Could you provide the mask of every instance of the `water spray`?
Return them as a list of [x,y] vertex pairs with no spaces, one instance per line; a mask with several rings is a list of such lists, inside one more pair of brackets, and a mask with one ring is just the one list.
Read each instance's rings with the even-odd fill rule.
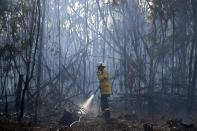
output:
[[98,87],[93,94],[81,105],[81,108],[79,112],[77,113],[82,114],[86,114],[89,109],[89,107],[94,97],[99,89]]

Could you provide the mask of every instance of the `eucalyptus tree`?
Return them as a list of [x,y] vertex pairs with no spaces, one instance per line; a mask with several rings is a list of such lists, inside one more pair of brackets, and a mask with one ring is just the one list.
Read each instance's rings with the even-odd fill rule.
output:
[[[13,83],[11,78],[9,78],[6,82],[6,87],[10,86],[12,90],[16,88],[18,89],[18,93],[20,93],[16,95],[22,96],[15,99],[19,102],[15,102],[18,104],[16,108],[20,107],[20,111],[19,118],[20,120],[23,116],[24,112],[26,94],[33,82],[32,80],[34,76],[34,70],[35,66],[39,35],[40,25],[40,14],[39,1],[24,1],[20,0],[22,1],[17,1],[9,2],[8,5],[8,9],[9,10],[4,13],[5,17],[2,19],[2,24],[0,25],[4,28],[3,29],[1,33],[1,40],[2,57],[8,56],[6,57],[10,59],[1,60],[3,66],[5,63],[9,62],[9,66],[11,70],[9,72],[10,76],[12,76],[16,79]],[[17,88],[17,79],[19,79],[19,83]],[[6,94],[6,90],[8,89],[5,89],[5,96]],[[22,79],[22,75],[23,77],[24,75],[23,80]],[[20,84],[21,82],[22,80],[22,84]]]

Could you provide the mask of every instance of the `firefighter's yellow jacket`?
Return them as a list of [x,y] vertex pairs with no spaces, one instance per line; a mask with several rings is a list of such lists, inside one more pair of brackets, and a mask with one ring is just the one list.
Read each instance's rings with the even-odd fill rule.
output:
[[97,71],[97,76],[100,82],[100,86],[99,84],[101,94],[107,94],[111,95],[112,93],[112,86],[109,80],[109,73],[105,70],[101,71]]

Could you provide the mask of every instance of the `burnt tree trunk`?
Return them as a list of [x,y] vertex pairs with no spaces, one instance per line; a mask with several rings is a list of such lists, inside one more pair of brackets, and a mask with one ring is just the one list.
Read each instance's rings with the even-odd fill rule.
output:
[[16,112],[20,111],[19,110],[21,98],[22,88],[23,79],[23,75],[20,74],[19,77],[17,88],[16,93],[15,106]]
[[[189,81],[188,98],[188,113],[190,113],[193,109],[194,100],[195,94],[196,81],[197,73],[197,1],[193,0],[192,0],[191,5],[192,3],[193,15],[193,38],[192,47],[194,47],[194,51],[193,48],[191,49],[190,62],[190,66],[189,73],[190,71],[189,77],[191,77],[190,81]],[[195,52],[194,59],[194,63],[192,62],[193,52],[193,51]],[[193,71],[192,68],[192,66],[193,67]],[[190,72],[194,71],[193,72],[193,73]],[[192,65],[193,63],[193,66]]]

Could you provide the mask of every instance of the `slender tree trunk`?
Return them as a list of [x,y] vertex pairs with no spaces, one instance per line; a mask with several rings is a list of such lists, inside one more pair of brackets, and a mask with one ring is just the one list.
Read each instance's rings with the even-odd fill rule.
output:
[[172,43],[172,61],[171,59],[172,64],[171,62],[172,66],[171,75],[172,79],[171,86],[171,92],[169,93],[173,94],[174,92],[174,88],[175,84],[174,80],[175,82],[174,75],[175,61],[174,63],[175,59],[174,61],[175,57],[175,12],[173,8],[172,11],[173,9],[172,15],[173,13],[172,24],[173,33],[172,38],[173,36],[172,40],[173,38]]
[[5,101],[6,99],[5,104],[5,112],[7,119],[9,117],[8,106],[7,92],[6,83],[8,75],[8,71],[7,70],[4,81],[5,95]]
[[[38,1],[34,1],[33,6],[34,7],[32,13],[32,17],[31,22],[32,22],[30,26],[31,26],[30,37],[28,41],[29,46],[30,45],[26,50],[27,51],[26,55],[27,58],[25,62],[26,70],[24,86],[22,93],[21,103],[20,108],[20,116],[19,114],[18,119],[20,122],[24,115],[25,101],[25,97],[27,89],[28,90],[30,82],[33,76],[34,72],[35,63],[37,51],[38,46],[38,42],[40,35],[39,37],[40,31],[40,17],[41,17],[40,13],[40,9],[39,4],[40,4],[40,0],[36,0]],[[35,42],[34,40],[35,38]]]
[[17,113],[18,113],[20,105],[21,98],[22,88],[23,79],[23,75],[19,74],[19,78],[17,87],[16,94],[15,107]]
[[[194,50],[193,49],[193,48],[191,49],[190,61],[189,76],[190,77],[192,78],[188,80],[191,80],[189,84],[188,95],[188,112],[191,113],[193,109],[194,100],[195,96],[194,97],[196,88],[197,68],[197,2],[196,0],[192,0],[191,5],[192,3],[193,15],[193,27],[194,25],[193,30],[194,28],[193,35],[193,39],[192,48],[193,46],[194,48]],[[194,61],[193,72],[193,76],[191,72],[192,72],[192,63],[193,51],[196,51],[195,52]]]
[[60,92],[62,90],[61,79],[61,71],[62,61],[62,57],[61,42],[61,27],[60,12],[60,0],[58,0],[58,7],[57,5],[58,9],[58,36],[59,50],[59,86]]
[[[43,69],[42,70],[43,64],[42,62],[43,58],[43,45],[44,45],[43,41],[44,43],[43,39],[44,35],[45,17],[46,4],[45,2],[47,1],[43,0],[42,7],[43,7],[42,16],[41,30],[40,33],[41,31],[40,35],[41,34],[39,43],[40,43],[38,54],[38,58],[37,73],[37,82],[36,87],[37,85],[37,92],[39,93],[37,93],[34,105],[35,105],[34,109],[35,111],[34,122],[37,122],[38,112],[39,105],[40,89],[40,85],[43,78],[42,79]],[[41,9],[41,5],[37,5],[40,7]]]

